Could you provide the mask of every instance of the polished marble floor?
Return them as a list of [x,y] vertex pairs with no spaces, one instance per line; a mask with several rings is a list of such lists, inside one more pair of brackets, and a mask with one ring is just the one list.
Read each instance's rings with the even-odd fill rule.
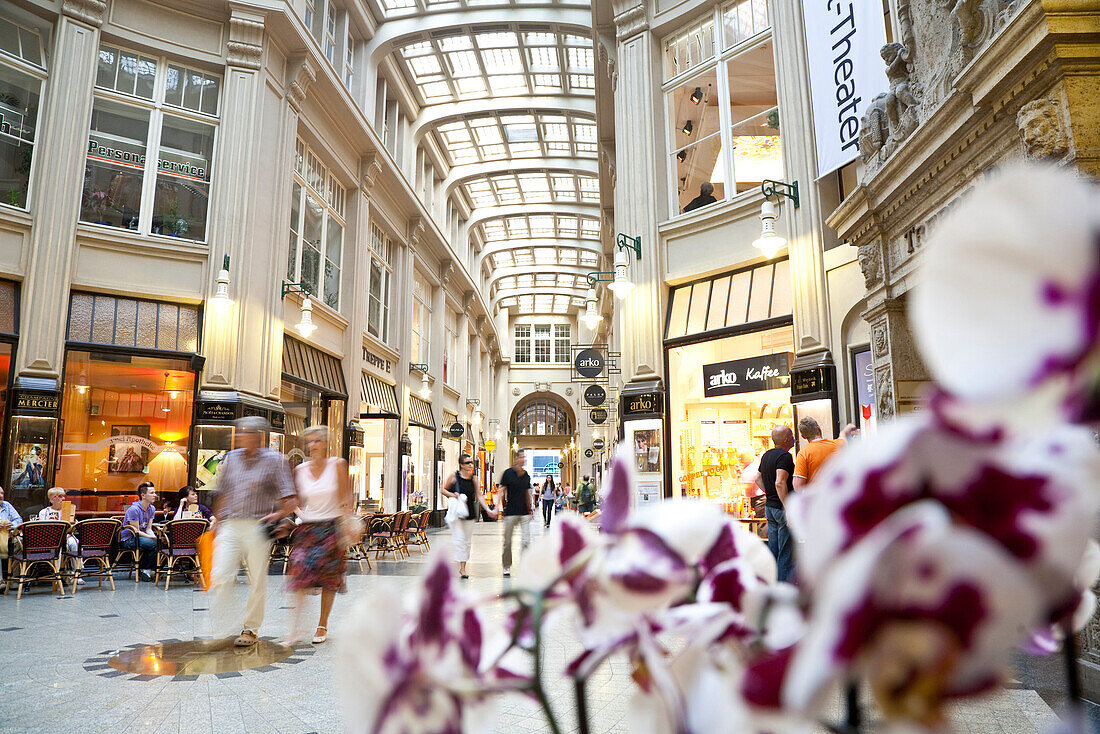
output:
[[[342,620],[358,596],[369,594],[386,576],[411,585],[425,558],[415,551],[409,561],[378,560],[373,570],[348,575],[349,594],[336,599],[329,642],[319,646],[303,645],[291,650],[274,644],[286,632],[291,609],[280,578],[271,577],[264,628],[265,651],[256,651],[225,668],[196,662],[187,643],[211,637],[213,627],[207,595],[186,584],[166,591],[119,578],[115,592],[89,584],[72,596],[59,597],[44,586],[32,588],[17,602],[13,593],[0,599],[0,731],[75,734],[140,731],[150,733],[276,732],[283,734],[341,731],[339,709],[331,679],[331,663]],[[1057,706],[1057,667],[1023,660],[1020,683],[994,697],[960,708],[952,715],[956,731],[972,734],[1035,734],[1056,720],[1051,705]],[[627,693],[632,685],[626,663],[613,659],[590,683],[590,707],[596,733],[626,732]],[[491,594],[506,583],[501,577],[499,527],[490,523],[476,525],[469,583],[476,590]],[[548,730],[531,702],[518,699],[505,703],[497,719],[497,731],[513,734]],[[551,669],[564,663],[578,651],[566,633],[550,634],[546,662]],[[550,688],[550,700],[564,722],[573,722],[572,693],[563,682]],[[175,668],[152,669],[164,662],[147,645],[176,657]],[[449,541],[446,531],[433,533],[433,546],[445,546]],[[247,589],[243,575],[235,591],[242,606]],[[305,619],[312,623],[318,601],[313,597]]]

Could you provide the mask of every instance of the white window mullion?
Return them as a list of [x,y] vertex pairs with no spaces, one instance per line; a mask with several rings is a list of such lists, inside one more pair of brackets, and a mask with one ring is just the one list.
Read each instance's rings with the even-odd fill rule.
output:
[[733,170],[733,158],[731,124],[729,75],[727,60],[723,59],[718,62],[717,85],[717,93],[719,97],[719,128],[725,178],[724,193],[724,198],[729,199],[736,195],[736,181]]
[[301,284],[302,278],[302,257],[305,244],[304,231],[306,196],[307,188],[303,181],[300,181],[299,194],[299,220],[297,224],[297,241],[295,271],[295,281]]
[[163,112],[158,107],[150,112],[149,134],[146,151],[146,160],[144,172],[139,219],[138,232],[142,234],[149,234],[151,230],[152,211],[156,188],[157,166],[158,154],[160,143]]

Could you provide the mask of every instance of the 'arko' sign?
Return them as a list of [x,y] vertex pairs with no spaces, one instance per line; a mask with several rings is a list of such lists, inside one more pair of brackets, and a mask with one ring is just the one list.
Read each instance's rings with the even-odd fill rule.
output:
[[586,378],[594,378],[599,376],[603,373],[605,366],[605,358],[603,353],[599,350],[592,348],[580,350],[576,355],[574,365],[578,374]]
[[785,387],[789,381],[789,372],[791,357],[789,352],[759,357],[703,365],[703,388],[705,397],[711,397],[743,393]]

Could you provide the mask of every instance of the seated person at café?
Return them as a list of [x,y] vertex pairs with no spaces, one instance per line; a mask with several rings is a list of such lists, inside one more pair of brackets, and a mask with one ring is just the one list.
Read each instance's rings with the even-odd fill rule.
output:
[[[19,549],[19,540],[13,531],[21,525],[23,521],[20,515],[11,503],[4,500],[4,489],[0,486],[0,534],[5,534],[0,536],[0,559],[5,559],[13,552]],[[0,562],[0,572],[6,572],[6,563]]]
[[176,506],[169,508],[166,503],[165,520],[184,518],[182,512],[187,511],[192,505],[197,506],[198,516],[212,522],[214,518],[211,510],[205,505],[199,504],[197,491],[191,486],[184,486],[178,491],[176,501]]
[[134,502],[126,509],[123,520],[123,527],[120,533],[120,546],[128,550],[139,548],[141,552],[140,565],[140,577],[144,582],[152,579],[150,572],[155,566],[157,545],[157,540],[152,528],[152,523],[156,512],[155,503],[158,495],[152,482],[143,482],[137,488],[139,500]]
[[[42,521],[57,521],[63,519],[61,514],[62,506],[65,496],[65,490],[59,487],[54,487],[47,490],[48,505],[41,510],[37,516],[37,520]],[[76,554],[78,547],[78,543],[76,539],[72,534],[67,535],[67,547],[69,552]]]

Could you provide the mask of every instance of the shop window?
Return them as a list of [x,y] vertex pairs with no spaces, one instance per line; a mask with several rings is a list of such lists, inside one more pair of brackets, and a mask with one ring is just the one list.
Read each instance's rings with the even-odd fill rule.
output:
[[730,48],[768,29],[771,25],[767,7],[767,0],[739,0],[723,8],[722,14],[722,23],[725,48]]
[[199,313],[197,307],[192,306],[73,292],[70,300],[70,312],[67,337],[70,342],[102,344],[114,346],[178,352],[199,352]]
[[56,484],[66,488],[81,514],[119,514],[136,498],[135,491],[139,483],[151,480],[164,498],[188,483],[189,445],[195,377],[188,360],[125,353],[70,350],[66,355],[61,420],[62,442]]
[[339,311],[344,223],[345,190],[311,150],[298,140],[296,151],[291,200],[291,225],[288,253],[287,278],[292,282],[300,283],[306,291],[334,310]]
[[569,324],[554,324],[554,361],[558,363],[567,363],[571,362],[571,338],[570,333],[571,329]]
[[371,251],[368,290],[367,332],[385,342],[388,341],[388,327],[390,304],[390,287],[391,273],[388,267],[390,247],[381,229],[377,225],[371,224]]
[[0,17],[0,188],[0,203],[26,209],[38,120],[41,89],[44,76],[41,40],[36,32]]
[[[5,420],[8,414],[8,403],[10,392],[11,364],[13,351],[12,343],[0,342],[0,429],[5,425]],[[5,476],[1,481],[6,482],[9,487],[16,486]],[[1,324],[0,331],[4,331]]]
[[515,361],[518,363],[531,363],[531,325],[527,324],[516,324],[514,328],[515,336]]
[[433,486],[434,474],[434,432],[421,426],[410,425],[408,429],[412,452],[407,458],[409,463],[405,474],[402,501],[402,508],[418,511],[431,508],[432,497],[437,493]]
[[721,133],[717,71],[711,70],[684,83],[670,91],[666,96],[670,159],[670,165],[675,172],[676,181],[677,211],[691,211],[726,197],[722,134]]
[[732,169],[730,178],[732,194],[758,189],[764,179],[781,180],[784,176],[780,131],[780,122],[772,46],[769,41],[736,56],[727,63],[730,106]]
[[445,324],[446,330],[443,355],[443,380],[445,384],[453,387],[455,383],[455,362],[457,350],[458,313],[447,310]]
[[739,326],[753,322],[790,316],[792,312],[792,291],[789,259],[784,260],[671,288],[665,339],[676,339]]
[[218,76],[104,44],[99,50],[96,84],[80,215],[80,221],[205,242],[221,82]]
[[429,287],[418,273],[414,277],[413,302],[412,344],[410,352],[410,361],[416,363],[429,363],[430,353],[430,333],[431,311],[428,302],[430,295]]

